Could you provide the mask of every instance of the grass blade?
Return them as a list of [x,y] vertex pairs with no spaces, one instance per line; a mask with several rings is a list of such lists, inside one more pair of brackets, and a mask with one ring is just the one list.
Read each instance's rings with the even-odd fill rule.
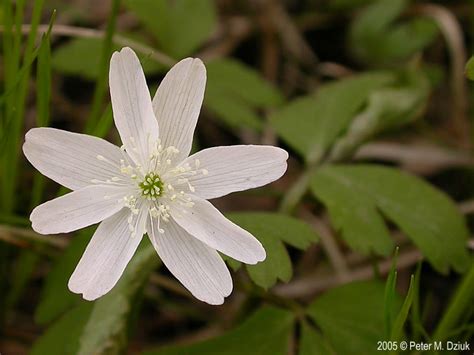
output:
[[470,269],[461,282],[454,294],[447,309],[437,327],[433,335],[433,340],[440,341],[446,340],[453,329],[458,326],[458,322],[462,319],[466,311],[468,311],[472,305],[472,297],[474,293],[474,263],[471,263]]
[[[37,93],[36,122],[37,126],[48,126],[50,119],[50,113],[51,83],[51,55],[50,42],[47,36],[42,43],[39,50],[37,65],[37,78],[36,95]],[[31,208],[37,205],[41,202],[45,180],[43,175],[36,171],[34,178],[30,204]]]
[[413,274],[410,279],[410,282],[408,291],[401,309],[398,314],[392,326],[390,338],[391,340],[396,341],[400,339],[403,333],[403,328],[408,316],[414,298],[415,284],[415,278]]
[[108,83],[108,79],[109,63],[112,52],[112,47],[113,43],[112,41],[115,30],[116,20],[120,5],[120,0],[112,0],[111,11],[107,24],[106,31],[103,43],[100,66],[93,98],[91,112],[85,127],[85,132],[92,130],[97,124],[97,122],[100,118],[102,111],[102,107],[105,96]]
[[[20,82],[15,93],[13,100],[15,108],[7,107],[7,110],[13,113],[11,129],[9,131],[6,152],[4,156],[4,181],[3,183],[4,189],[2,197],[5,211],[10,212],[14,211],[14,198],[16,191],[18,168],[20,136],[21,136],[24,119],[26,96],[27,96],[31,67],[29,64],[34,54],[34,47],[37,30],[41,17],[41,12],[44,4],[44,0],[38,0],[34,2],[33,8],[31,28],[27,41],[23,62],[23,67],[26,67],[25,73]],[[19,32],[15,36],[22,36]]]
[[385,323],[385,330],[386,338],[388,338],[391,333],[391,330],[393,322],[393,318],[394,316],[392,311],[393,309],[393,301],[395,298],[395,290],[397,277],[397,273],[396,268],[399,250],[399,248],[397,247],[394,254],[390,271],[387,278],[385,289],[384,301],[385,305],[384,313]]

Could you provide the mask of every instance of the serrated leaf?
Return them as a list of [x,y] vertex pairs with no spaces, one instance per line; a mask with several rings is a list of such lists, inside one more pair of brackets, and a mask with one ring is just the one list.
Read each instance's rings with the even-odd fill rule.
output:
[[330,215],[332,224],[341,234],[344,239],[351,248],[363,254],[368,255],[372,252],[386,256],[390,254],[394,245],[389,233],[382,218],[370,197],[353,189],[351,185],[343,184],[334,181],[333,177],[326,175],[324,171],[319,173],[314,177],[311,188],[316,197],[324,203]]
[[376,72],[363,74],[350,78],[324,85],[315,94],[303,97],[295,100],[271,116],[271,122],[278,135],[307,160],[312,161],[316,160],[322,156],[328,148],[349,124],[356,113],[362,106],[371,92],[389,84],[395,80],[394,74],[386,72]]
[[[103,40],[99,38],[77,38],[70,41],[54,50],[51,62],[53,69],[65,74],[83,77],[92,80],[96,79],[99,73],[101,51]],[[155,61],[140,53],[137,53],[141,61],[141,63],[146,74],[152,74],[163,71],[165,67]],[[119,50],[120,46],[114,45],[113,50]]]
[[221,336],[191,345],[175,345],[159,348],[155,350],[146,351],[143,355],[199,355],[203,354],[210,355],[240,355],[244,354],[261,355],[286,355],[293,325],[294,315],[286,310],[270,307],[265,307],[258,310],[240,325]]
[[466,66],[465,70],[467,78],[471,80],[474,80],[474,56],[472,56],[468,61],[466,64]]
[[350,32],[350,42],[351,48],[355,55],[361,60],[373,65],[383,65],[406,59],[418,51],[423,49],[433,41],[438,33],[437,25],[430,19],[421,17],[408,21],[401,22],[396,22],[396,20],[408,4],[408,0],[381,0],[374,2],[368,6],[356,17],[351,25]]
[[151,273],[159,263],[159,259],[154,249],[147,240],[142,242],[141,246],[130,262],[117,285],[107,294],[99,299],[95,302],[90,316],[85,326],[80,339],[79,355],[98,354],[110,354],[120,353],[124,348],[127,342],[126,333],[128,321],[134,305],[134,301],[138,292]]
[[40,302],[35,311],[35,321],[40,324],[45,324],[50,322],[71,308],[78,303],[82,301],[80,296],[69,291],[67,284],[69,279],[77,264],[91,236],[91,230],[86,230],[72,237],[71,242],[63,253],[56,261],[52,269],[48,274],[41,294]]
[[[384,339],[384,284],[377,281],[364,281],[351,283],[328,291],[314,301],[308,308],[308,313],[313,319],[321,330],[325,339],[329,341],[336,353],[341,355],[378,354],[376,346],[378,340]],[[393,306],[395,311],[400,308],[401,300],[397,299]]]
[[262,122],[257,113],[258,108],[274,107],[282,103],[283,99],[278,90],[269,83],[256,71],[240,62],[230,59],[217,59],[206,64],[208,77],[205,100],[206,107],[213,112],[228,125],[233,128],[248,128],[259,131],[262,126]]
[[246,265],[247,271],[254,282],[258,285],[266,289],[274,285],[278,279],[286,282],[290,280],[292,275],[292,264],[283,242],[299,249],[304,250],[312,243],[316,242],[318,238],[317,234],[313,231],[309,225],[295,218],[275,213],[251,212],[242,212],[240,213],[231,213],[227,215],[228,218],[254,235],[262,244],[266,250],[267,256],[265,260],[255,265]]
[[[327,207],[334,223],[341,231],[344,238],[353,248],[366,253],[370,250],[383,254],[391,243],[386,228],[383,224],[378,209],[390,220],[394,222],[419,248],[429,261],[438,271],[446,273],[450,267],[460,272],[465,270],[470,262],[466,248],[468,232],[464,219],[450,198],[422,180],[397,169],[372,165],[333,165],[324,167],[317,171],[311,183],[311,190]],[[378,226],[376,231],[372,226]]]
[[202,0],[198,1],[192,0],[126,0],[124,3],[141,21],[158,41],[161,49],[170,55],[176,58],[181,58],[190,54],[196,49],[210,36],[216,25],[216,12],[213,0]]
[[258,285],[266,289],[268,289],[276,283],[278,279],[284,282],[290,281],[293,273],[291,260],[285,247],[284,244],[277,240],[268,239],[264,237],[265,238],[260,238],[261,243],[263,244],[267,253],[267,256],[265,260],[255,265],[246,265],[246,268],[251,279]]

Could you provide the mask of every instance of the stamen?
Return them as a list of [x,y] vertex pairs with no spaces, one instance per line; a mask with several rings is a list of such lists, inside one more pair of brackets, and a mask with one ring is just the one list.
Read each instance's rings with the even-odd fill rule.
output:
[[[143,214],[148,214],[152,225],[148,228],[152,234],[155,232],[164,233],[163,224],[171,220],[170,212],[171,206],[178,208],[185,215],[194,205],[192,195],[196,190],[192,183],[192,178],[201,175],[208,175],[208,170],[203,168],[200,160],[196,159],[180,164],[175,160],[180,152],[175,146],[163,147],[161,141],[151,142],[149,133],[146,138],[148,159],[141,165],[134,162],[127,153],[125,146],[120,147],[122,158],[119,163],[114,163],[101,155],[97,155],[98,160],[114,166],[117,172],[104,181],[97,179],[90,180],[95,184],[131,185],[131,193],[117,201],[130,210],[130,214],[127,220],[129,229],[133,238],[139,229],[137,224],[138,220],[142,220]],[[140,146],[134,137],[129,137],[127,147],[135,151]]]
[[143,180],[139,185],[141,192],[142,196],[149,200],[154,200],[162,195],[164,185],[162,181],[158,175],[153,172],[149,172],[151,173],[146,174]]

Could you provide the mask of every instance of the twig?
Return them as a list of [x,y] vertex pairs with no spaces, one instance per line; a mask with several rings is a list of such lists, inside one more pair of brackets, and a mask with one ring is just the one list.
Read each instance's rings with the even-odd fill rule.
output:
[[[196,331],[177,338],[170,342],[169,342],[170,345],[182,345],[180,346],[189,345],[198,342],[204,341],[208,339],[214,338],[223,333],[224,330],[222,328],[219,324],[211,324],[211,325],[200,329]],[[168,343],[166,343],[162,345],[167,345]]]
[[[270,0],[264,0],[266,1],[256,2],[259,6],[258,13],[261,14],[259,17],[262,36],[261,67],[264,77],[274,84],[277,80],[279,64],[278,58],[280,53],[280,46],[277,38],[277,30],[270,15],[272,12],[270,8],[274,6],[274,1]],[[272,126],[269,121],[270,110],[265,110],[264,115],[265,122],[263,131],[260,140],[262,145],[277,145],[277,136]]]
[[[133,40],[120,35],[115,34],[112,39],[114,43],[123,46],[128,46],[141,53],[147,55],[152,59],[166,66],[173,66],[176,62],[174,59],[161,52],[156,50],[151,47]],[[71,37],[90,38],[104,38],[105,34],[105,31],[101,30],[65,25],[55,25],[52,29],[52,35],[58,35]],[[28,34],[31,28],[30,24],[23,24],[20,31],[24,34]],[[49,25],[40,25],[38,28],[38,34],[46,33]],[[0,32],[3,32],[4,27],[0,25]]]
[[157,273],[155,273],[150,276],[150,282],[151,282],[156,285],[168,290],[174,293],[194,300],[194,297],[180,284],[164,276]]
[[272,6],[267,7],[269,12],[268,17],[272,19],[275,27],[278,31],[282,40],[283,44],[291,55],[298,59],[302,63],[309,67],[313,67],[318,63],[318,59],[311,47],[306,41],[282,4],[278,1],[269,0]]
[[354,159],[378,159],[397,162],[402,165],[404,169],[421,174],[429,174],[437,170],[458,166],[469,166],[474,164],[474,159],[469,155],[462,151],[449,149],[444,148],[430,144],[403,144],[392,142],[376,142],[366,144],[359,148],[355,154]]
[[[342,281],[332,275],[321,276],[319,273],[314,275],[305,276],[290,283],[278,285],[274,289],[275,293],[283,297],[300,298],[309,297],[329,288],[335,287],[348,281]],[[416,249],[405,252],[399,255],[397,265],[398,270],[410,267],[422,259],[422,254]],[[374,276],[374,269],[372,265],[367,265],[350,272],[349,281],[365,280]],[[386,275],[390,270],[392,261],[389,259],[378,262],[378,268],[381,274]]]
[[48,244],[60,248],[65,248],[68,244],[68,240],[62,237],[63,235],[47,236],[39,234],[29,229],[22,228],[5,225],[0,225],[0,234],[4,240],[11,240],[11,238],[18,240],[15,236],[20,238],[26,240]]
[[234,16],[225,20],[225,26],[221,24],[213,36],[208,46],[197,54],[198,57],[206,61],[226,56],[232,52],[239,44],[243,40],[249,36],[254,31],[255,27],[247,18],[239,16]]
[[413,6],[413,10],[417,13],[431,18],[437,23],[445,39],[451,59],[451,84],[453,108],[453,120],[455,131],[460,140],[461,145],[468,148],[471,144],[470,139],[470,125],[466,114],[468,106],[467,91],[466,81],[464,77],[464,66],[467,60],[466,51],[463,40],[463,31],[456,17],[446,8],[440,5],[430,4],[418,4]]
[[328,225],[305,208],[301,208],[299,212],[302,218],[305,220],[316,230],[320,237],[322,246],[328,257],[330,262],[336,273],[336,276],[340,282],[346,282],[349,280],[350,274],[346,261],[343,254],[340,250]]
[[473,214],[474,212],[474,200],[468,200],[460,203],[458,205],[459,210],[465,215]]
[[318,66],[318,72],[322,75],[338,79],[350,76],[354,74],[353,70],[345,66],[338,63],[332,62],[321,62]]
[[20,248],[27,248],[31,245],[29,243],[23,240],[16,238],[10,234],[8,233],[1,233],[0,231],[0,240],[6,243],[14,245]]

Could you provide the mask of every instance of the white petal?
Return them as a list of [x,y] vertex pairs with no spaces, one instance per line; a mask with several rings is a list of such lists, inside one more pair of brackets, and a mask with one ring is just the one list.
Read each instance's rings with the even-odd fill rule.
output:
[[37,232],[43,234],[48,234],[65,233],[77,230],[99,222],[111,216],[123,208],[123,203],[117,202],[128,193],[128,188],[99,185],[95,186],[89,186],[72,192],[37,206],[32,212],[30,218],[32,222],[32,228]]
[[68,284],[69,289],[75,293],[83,294],[83,298],[87,300],[94,300],[105,294],[112,289],[120,278],[128,263],[134,254],[143,236],[146,219],[146,213],[140,213],[134,217],[133,223],[138,222],[137,234],[132,237],[127,220],[130,214],[130,209],[124,209],[103,221],[99,226],[94,234],[71,277]]
[[153,112],[150,94],[148,89],[143,71],[138,58],[131,48],[125,47],[120,52],[116,52],[112,55],[109,74],[110,90],[114,119],[122,141],[127,151],[137,164],[148,165],[151,144],[154,144],[158,138],[158,123]]
[[[88,135],[73,133],[52,128],[33,128],[26,134],[23,149],[25,155],[32,165],[44,175],[70,189],[75,190],[90,185],[92,179],[107,180],[120,173],[118,167],[123,156],[118,147],[102,139]],[[105,157],[109,162],[97,160],[98,155]]]
[[192,208],[186,208],[181,211],[177,209],[172,209],[172,216],[178,224],[190,234],[205,243],[210,247],[219,251],[235,259],[248,264],[254,264],[265,259],[266,255],[264,248],[258,240],[251,234],[226,218],[208,201],[196,197],[193,199],[194,205]]
[[173,146],[177,148],[180,152],[176,158],[176,162],[179,162],[188,156],[191,149],[193,136],[194,131],[202,104],[203,100],[206,82],[206,70],[204,65],[200,59],[186,58],[175,65],[167,74],[161,83],[153,99],[153,108],[159,123],[160,129],[160,137],[164,147]]
[[205,149],[187,158],[182,164],[188,163],[194,167],[197,159],[200,163],[200,169],[207,169],[207,175],[200,173],[190,177],[189,182],[195,189],[194,194],[202,198],[210,199],[226,195],[232,192],[245,190],[265,185],[278,179],[285,173],[287,166],[288,153],[283,149],[271,146],[239,145],[234,146],[224,146]]
[[155,220],[153,220],[153,228],[148,228],[150,238],[162,261],[170,271],[194,296],[200,300],[213,305],[223,304],[224,298],[230,294],[232,290],[232,279],[228,270],[223,260],[216,251],[190,235],[173,221],[168,222],[162,226],[165,230],[165,233],[159,233]]

